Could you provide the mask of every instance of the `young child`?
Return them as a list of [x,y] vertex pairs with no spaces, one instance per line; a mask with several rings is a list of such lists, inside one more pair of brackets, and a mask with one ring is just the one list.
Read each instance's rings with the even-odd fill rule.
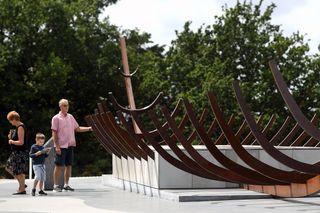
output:
[[33,168],[35,175],[34,185],[32,191],[32,196],[35,196],[37,185],[39,181],[39,186],[40,192],[39,190],[39,195],[46,195],[48,194],[43,191],[43,184],[45,180],[46,176],[45,169],[45,164],[44,166],[45,159],[48,155],[50,149],[46,149],[43,147],[45,139],[45,138],[44,134],[40,133],[36,133],[36,139],[35,137],[36,143],[31,146],[30,153],[30,157],[32,158],[33,164]]

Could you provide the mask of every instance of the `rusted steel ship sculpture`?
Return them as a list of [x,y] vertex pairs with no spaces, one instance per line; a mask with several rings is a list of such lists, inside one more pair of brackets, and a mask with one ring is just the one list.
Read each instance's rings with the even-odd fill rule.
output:
[[[172,165],[188,173],[209,179],[237,183],[245,189],[269,194],[281,197],[301,197],[313,194],[320,190],[320,163],[310,164],[302,162],[292,158],[278,150],[276,146],[319,146],[320,136],[320,130],[316,126],[318,119],[317,114],[309,121],[303,114],[291,95],[285,82],[274,60],[269,63],[277,87],[296,123],[290,131],[288,127],[293,118],[288,117],[271,139],[267,139],[266,133],[273,125],[276,116],[271,116],[269,121],[262,128],[262,116],[256,121],[251,112],[237,80],[233,82],[233,86],[238,104],[245,119],[236,132],[234,128],[235,116],[225,119],[213,92],[208,92],[208,99],[211,109],[204,109],[198,118],[193,107],[188,99],[181,99],[172,112],[162,102],[163,94],[159,93],[155,100],[148,106],[140,109],[128,109],[120,105],[111,93],[108,100],[116,111],[116,116],[109,110],[107,102],[98,103],[98,112],[85,118],[87,123],[92,126],[96,137],[108,153],[112,153],[119,158],[145,160],[154,159],[154,149],[163,158]],[[251,144],[259,145],[275,160],[291,169],[283,170],[272,166],[261,161],[249,153],[246,147]],[[218,146],[227,143],[247,166],[237,163],[226,156],[219,150]],[[194,144],[204,145],[219,164],[218,165],[206,159],[194,148]],[[147,118],[154,127],[147,128],[141,117]],[[171,155],[162,146],[167,145],[175,155]],[[177,119],[179,112],[183,114],[181,120]],[[130,115],[132,120],[125,118],[124,114]],[[133,126],[133,121],[137,127]],[[212,137],[213,133],[217,137]],[[180,147],[186,151],[185,153]]]

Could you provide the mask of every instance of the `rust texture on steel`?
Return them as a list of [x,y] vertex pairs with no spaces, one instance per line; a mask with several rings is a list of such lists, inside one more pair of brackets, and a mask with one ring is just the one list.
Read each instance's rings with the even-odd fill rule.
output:
[[295,119],[304,131],[308,132],[307,133],[318,141],[320,141],[320,129],[319,129],[306,118],[299,107],[290,93],[286,84],[277,66],[276,62],[273,60],[269,62],[269,63],[272,73],[278,89],[279,90],[282,97],[286,104],[286,105]]
[[[120,44],[122,60],[123,68],[124,72],[122,73],[124,77],[127,95],[129,106],[132,109],[136,109],[136,108],[133,91],[132,87],[131,78],[137,71],[139,69],[137,69],[132,73],[130,73],[129,65],[128,60],[127,53],[126,42],[124,37],[120,37]],[[132,121],[135,132],[140,133],[140,131],[136,124],[134,120]]]
[[[316,113],[310,121],[303,114],[290,93],[284,80],[275,62],[271,60],[269,64],[276,84],[292,116],[288,116],[278,129],[273,128],[277,116],[272,114],[266,123],[262,113],[256,121],[237,80],[233,82],[235,97],[243,116],[238,129],[235,130],[236,116],[232,115],[226,120],[213,92],[208,92],[208,101],[211,109],[203,109],[199,115],[187,98],[180,99],[172,111],[163,103],[163,93],[161,92],[150,105],[136,110],[133,97],[132,87],[127,87],[130,108],[120,105],[115,97],[109,92],[108,102],[98,103],[98,111],[94,114],[86,116],[85,120],[93,129],[94,135],[106,151],[118,158],[142,160],[143,159],[147,161],[154,158],[156,152],[170,164],[183,171],[207,179],[237,183],[245,189],[269,194],[281,197],[301,197],[310,195],[320,191],[320,162],[308,163],[300,161],[280,151],[279,146],[300,146],[317,147],[320,143],[320,131],[317,127],[318,117]],[[276,167],[262,161],[250,153],[249,147],[258,147],[264,150],[272,160],[286,166],[287,170]],[[241,160],[241,164],[233,160],[220,150],[221,146],[228,146]],[[125,81],[131,85],[130,74],[125,51],[123,52],[124,70]],[[210,161],[197,150],[198,145],[207,149],[215,161]],[[124,51],[125,43],[121,40],[122,50]],[[109,109],[108,104],[112,107],[115,111]]]

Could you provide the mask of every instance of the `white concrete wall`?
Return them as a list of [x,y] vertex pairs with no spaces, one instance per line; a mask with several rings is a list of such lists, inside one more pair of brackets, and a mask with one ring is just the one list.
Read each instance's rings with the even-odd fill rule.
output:
[[[185,172],[175,167],[170,164],[155,152],[155,160],[149,158],[148,161],[144,160],[119,158],[113,155],[113,179],[122,180],[124,185],[132,191],[147,190],[142,187],[150,187],[156,189],[167,189],[186,188],[190,189],[195,188],[231,188],[238,187],[237,184],[212,180],[199,177]],[[315,163],[320,161],[319,148],[295,147],[278,147],[279,150],[289,156],[297,160],[308,163]],[[291,169],[275,160],[259,146],[245,146],[249,153],[267,164],[281,169],[290,171]],[[229,145],[219,145],[218,147],[221,152],[234,161],[244,166],[248,167],[237,155]],[[211,162],[221,166],[213,157],[206,148],[205,146],[199,145],[194,146],[201,155]],[[169,153],[175,156],[168,146],[163,146]],[[180,149],[187,153],[184,149],[180,145]]]

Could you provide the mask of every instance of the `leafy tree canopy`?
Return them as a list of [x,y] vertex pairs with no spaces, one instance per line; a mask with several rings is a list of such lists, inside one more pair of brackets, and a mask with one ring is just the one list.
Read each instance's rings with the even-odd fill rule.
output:
[[183,32],[176,32],[177,37],[173,42],[165,56],[164,63],[157,73],[167,80],[161,84],[173,100],[177,101],[180,97],[186,97],[193,101],[195,106],[200,109],[207,105],[206,91],[212,90],[217,94],[219,102],[226,115],[239,112],[239,108],[236,103],[232,86],[232,81],[238,78],[241,82],[241,86],[253,111],[270,115],[274,113],[278,114],[281,122],[289,113],[285,110],[284,103],[276,89],[268,64],[271,59],[277,59],[283,75],[292,92],[303,111],[310,117],[318,109],[319,95],[319,55],[308,55],[309,47],[305,40],[303,35],[298,32],[294,33],[290,36],[285,36],[279,25],[272,24],[271,16],[276,4],[271,4],[263,10],[261,6],[263,2],[262,0],[256,5],[245,0],[242,4],[239,0],[234,7],[223,6],[223,15],[215,17],[215,22],[207,26],[201,26],[196,32],[190,29],[191,22],[185,23]]
[[[50,124],[52,116],[58,112],[58,101],[62,98],[67,98],[71,104],[70,112],[74,115],[81,125],[86,125],[83,119],[85,115],[92,113],[98,101],[107,95],[108,91],[113,91],[120,96],[122,100],[126,100],[123,79],[119,71],[121,67],[121,56],[118,43],[120,34],[127,35],[128,48],[136,51],[140,49],[140,59],[143,54],[160,57],[162,49],[155,46],[144,47],[150,42],[150,35],[146,33],[141,33],[137,30],[128,30],[121,32],[119,28],[109,23],[108,19],[100,20],[99,16],[104,8],[116,2],[116,0],[30,0],[23,1],[16,0],[0,0],[0,104],[1,150],[6,150],[0,154],[1,161],[5,162],[9,152],[6,136],[10,126],[6,119],[6,114],[12,110],[18,111],[29,130],[30,143],[33,143],[35,133],[40,131],[51,137]],[[76,161],[75,174],[92,173],[110,172],[110,158],[104,165],[101,160],[106,159],[105,153],[96,141],[92,135],[88,134],[77,135],[79,143]]]
[[[267,113],[266,120],[273,112],[279,115],[279,124],[288,115],[282,99],[277,91],[268,66],[268,60],[277,59],[282,73],[301,109],[310,117],[319,109],[320,93],[319,77],[320,59],[318,54],[312,55],[308,53],[309,47],[301,33],[297,32],[289,36],[284,36],[281,27],[272,23],[271,16],[276,5],[271,4],[262,10],[262,0],[257,4],[238,1],[234,7],[223,6],[223,14],[215,17],[214,23],[201,26],[196,32],[190,29],[191,22],[186,22],[182,31],[176,32],[176,36],[166,52],[163,46],[152,44],[149,33],[143,33],[136,29],[121,30],[116,26],[111,24],[108,19],[102,20],[99,17],[104,8],[118,1],[111,0],[0,0],[0,111],[1,119],[0,150],[6,150],[0,153],[0,159],[3,165],[9,153],[6,136],[10,126],[4,117],[11,110],[18,111],[29,128],[29,133],[32,144],[35,132],[44,132],[47,136],[51,136],[50,125],[51,117],[58,112],[58,99],[69,98],[71,105],[70,112],[75,116],[81,125],[85,125],[83,117],[92,113],[98,101],[105,98],[109,91],[113,92],[121,104],[126,105],[127,101],[123,79],[120,73],[122,69],[120,49],[118,43],[120,34],[126,36],[130,69],[140,68],[132,80],[137,107],[147,106],[161,90],[165,93],[168,105],[172,106],[182,97],[189,98],[198,111],[209,104],[205,94],[211,89],[217,94],[218,100],[226,116],[235,113],[239,119],[240,114],[235,99],[231,84],[234,79],[239,79],[253,111],[258,114]],[[91,134],[77,135],[78,141],[75,175],[91,175],[110,172],[110,155],[107,156]]]

